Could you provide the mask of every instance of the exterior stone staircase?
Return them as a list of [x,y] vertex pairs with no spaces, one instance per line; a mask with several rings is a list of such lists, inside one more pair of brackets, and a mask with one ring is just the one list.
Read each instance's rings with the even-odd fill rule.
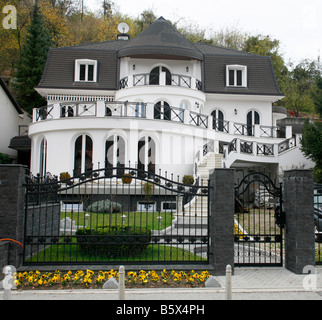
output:
[[[214,153],[215,152],[210,152],[203,156],[197,164],[197,172],[199,179],[198,185],[207,186],[209,178],[209,174],[210,170],[217,168],[223,168],[223,155]],[[184,213],[185,217],[191,216],[194,217],[207,217],[208,213],[208,197],[197,196],[184,206]]]

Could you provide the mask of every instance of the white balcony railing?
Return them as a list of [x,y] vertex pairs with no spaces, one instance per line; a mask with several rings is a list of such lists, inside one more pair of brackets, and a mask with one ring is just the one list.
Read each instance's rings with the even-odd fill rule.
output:
[[[283,138],[290,139],[292,136],[292,127],[281,128],[273,126],[269,126],[255,125],[249,126],[245,124],[215,119],[211,115],[207,115],[181,108],[165,105],[164,106],[141,103],[106,101],[89,102],[79,101],[77,102],[66,102],[49,105],[33,110],[33,122],[36,122],[67,118],[97,117],[101,118],[106,117],[131,118],[146,119],[175,122],[198,127],[205,129],[209,129],[224,134],[237,136],[249,136],[261,138]],[[282,143],[279,147],[281,150],[289,147]],[[250,147],[244,146],[248,151]],[[228,136],[224,141],[229,140]],[[290,146],[293,141],[289,141]],[[263,149],[263,153],[267,152]]]
[[162,77],[159,75],[152,75],[149,73],[144,73],[140,74],[135,74],[135,75],[122,78],[119,82],[119,89],[123,89],[131,87],[143,86],[154,85],[162,85],[177,86],[197,90],[202,90],[202,82],[198,79],[189,76],[177,74],[172,74],[168,77],[170,78]]

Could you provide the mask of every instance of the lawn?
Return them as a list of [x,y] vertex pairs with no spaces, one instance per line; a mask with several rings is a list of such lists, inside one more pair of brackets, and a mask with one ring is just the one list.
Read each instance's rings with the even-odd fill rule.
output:
[[114,213],[102,213],[80,212],[61,212],[61,219],[70,218],[75,221],[77,226],[86,226],[86,215],[89,215],[88,220],[87,226],[91,228],[100,227],[104,226],[104,227],[120,225],[128,226],[141,227],[145,227],[151,230],[159,230],[159,217],[161,217],[161,230],[162,230],[171,226],[172,222],[175,218],[172,212],[136,212]]
[[[87,254],[81,251],[77,241],[77,237],[68,233],[68,227],[64,233],[60,235],[59,243],[45,246],[40,245],[38,253],[28,260],[28,262],[43,262],[58,263],[75,262],[79,263],[98,262],[111,262],[115,261],[128,262],[133,262],[186,261],[203,261],[201,257],[183,249],[181,245],[175,246],[168,246],[155,243],[151,243],[143,253],[134,257],[121,257],[109,258],[101,254]],[[170,227],[175,217],[171,212],[136,212],[116,213],[111,214],[107,213],[75,212],[61,212],[61,219],[69,218],[76,222],[76,225],[81,228],[85,226],[94,230],[99,227],[120,226],[133,226],[139,228],[146,228],[149,230],[160,230]],[[161,220],[160,227],[158,221]]]
[[[33,256],[28,262],[42,262],[44,261],[54,263],[63,263],[70,262],[85,263],[91,262],[95,263],[104,262],[138,262],[155,262],[188,261],[195,262],[198,261],[207,261],[199,256],[193,254],[176,246],[168,246],[153,244],[149,245],[144,253],[141,254],[134,257],[130,257],[108,258],[104,255],[84,254],[79,250],[79,246],[76,244],[57,244],[49,246],[45,249],[40,251],[38,254]],[[76,237],[71,237],[72,241],[76,243]]]

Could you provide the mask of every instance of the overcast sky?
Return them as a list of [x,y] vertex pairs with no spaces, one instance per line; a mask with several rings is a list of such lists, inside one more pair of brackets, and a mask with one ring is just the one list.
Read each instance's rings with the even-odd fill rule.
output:
[[[268,1],[252,0],[175,0],[112,0],[121,13],[126,14],[132,17],[138,17],[145,9],[152,9],[157,16],[162,16],[166,19],[173,21],[177,21],[182,17],[186,23],[195,24],[210,31],[232,26],[240,28],[241,31],[253,34],[259,34],[269,35],[273,38],[280,40],[281,44],[281,51],[283,54],[286,62],[290,60],[297,62],[305,58],[316,59],[322,50],[322,0],[272,0]],[[99,9],[103,0],[84,0],[86,6],[95,11]]]

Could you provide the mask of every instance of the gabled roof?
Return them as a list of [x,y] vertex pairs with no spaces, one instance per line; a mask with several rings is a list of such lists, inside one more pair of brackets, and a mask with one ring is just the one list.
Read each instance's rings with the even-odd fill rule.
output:
[[203,54],[172,25],[162,17],[161,17],[134,39],[128,42],[126,46],[119,50],[119,57],[124,57],[131,56],[129,57],[148,56],[168,56],[192,59],[203,60]]
[[0,75],[0,85],[3,89],[13,105],[18,113],[20,114],[24,114],[24,112],[15,99],[7,86],[1,77]]

